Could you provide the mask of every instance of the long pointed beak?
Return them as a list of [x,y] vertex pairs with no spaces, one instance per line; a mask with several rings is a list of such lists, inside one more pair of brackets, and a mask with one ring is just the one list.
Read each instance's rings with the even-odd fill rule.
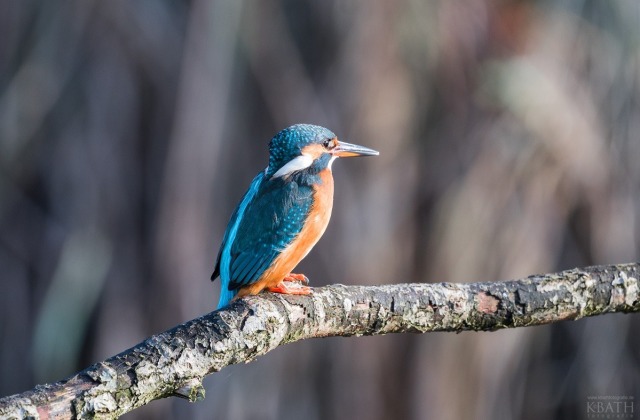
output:
[[334,156],[345,157],[370,156],[375,156],[379,155],[379,152],[375,150],[361,146],[340,141],[336,147],[331,150],[331,152]]

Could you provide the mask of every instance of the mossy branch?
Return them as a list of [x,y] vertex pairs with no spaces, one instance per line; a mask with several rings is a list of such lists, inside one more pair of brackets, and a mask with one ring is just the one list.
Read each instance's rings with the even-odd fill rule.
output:
[[368,287],[335,285],[316,289],[311,297],[266,294],[245,298],[222,310],[213,312],[152,337],[112,358],[94,365],[65,380],[49,385],[42,385],[24,393],[0,399],[0,418],[114,418],[156,399],[172,396],[179,396],[194,401],[204,398],[203,377],[232,364],[249,362],[281,345],[308,338],[334,336],[373,335],[392,333],[443,331],[491,331],[499,329],[539,325],[614,312],[640,312],[639,264],[630,264],[592,267],[530,277],[514,281],[464,284],[443,283],[435,284],[403,284]]

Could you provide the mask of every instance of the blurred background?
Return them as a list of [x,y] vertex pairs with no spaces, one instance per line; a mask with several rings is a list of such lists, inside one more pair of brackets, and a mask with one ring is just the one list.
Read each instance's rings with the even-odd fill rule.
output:
[[[4,0],[0,2],[0,333],[0,396],[8,395],[63,378],[134,345],[147,337],[215,309],[220,284],[208,282],[226,223],[253,176],[267,165],[269,139],[280,129],[300,121],[327,126],[342,139],[381,150],[379,158],[339,161],[334,167],[336,194],[332,222],[324,237],[300,267],[316,286],[332,283],[466,282],[503,280],[580,266],[637,261],[640,206],[640,5],[635,1],[448,1],[168,1],[59,2]],[[206,378],[206,400],[193,404],[174,398],[153,402],[123,418],[335,419],[586,418],[589,395],[640,396],[639,316],[609,315],[575,322],[491,333],[433,334],[311,340],[284,346],[251,364],[227,368]]]

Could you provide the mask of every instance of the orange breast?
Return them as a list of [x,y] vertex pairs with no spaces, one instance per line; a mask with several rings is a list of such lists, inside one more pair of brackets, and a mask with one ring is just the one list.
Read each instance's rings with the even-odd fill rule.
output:
[[309,253],[324,233],[328,225],[332,210],[334,188],[331,170],[326,169],[319,173],[322,183],[314,187],[314,202],[311,207],[309,216],[301,231],[292,242],[274,261],[257,282],[239,290],[236,297],[258,293],[266,287],[271,287],[277,284],[298,265],[301,260]]

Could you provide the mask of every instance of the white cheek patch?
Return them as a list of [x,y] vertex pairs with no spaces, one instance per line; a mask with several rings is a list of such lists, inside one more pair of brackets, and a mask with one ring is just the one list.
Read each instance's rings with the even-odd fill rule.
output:
[[313,159],[310,155],[303,154],[295,158],[290,161],[282,167],[273,175],[271,179],[282,177],[289,175],[294,172],[305,169],[311,166],[313,162]]

